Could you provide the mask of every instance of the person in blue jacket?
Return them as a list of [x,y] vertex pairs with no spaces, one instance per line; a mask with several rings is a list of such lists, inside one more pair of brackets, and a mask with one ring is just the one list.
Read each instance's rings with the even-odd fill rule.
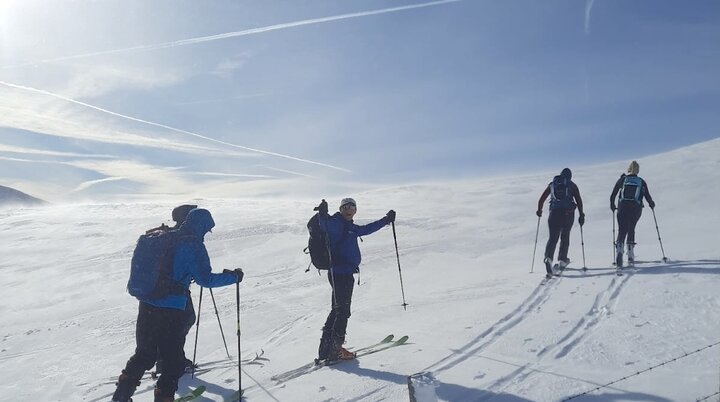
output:
[[[189,212],[197,207],[197,205],[183,204],[173,209],[171,213],[172,220],[176,223],[171,227],[163,224],[158,227],[146,231],[146,235],[156,231],[161,231],[165,232],[178,230],[185,221]],[[183,333],[185,334],[185,338],[196,321],[196,316],[192,300],[188,290],[188,295],[185,312],[186,312],[186,323],[183,329]],[[189,372],[195,368],[194,362],[186,357],[183,350],[184,371]],[[163,365],[163,361],[158,349],[158,355],[155,372],[157,376],[162,373]]]
[[209,288],[228,286],[242,281],[243,273],[241,269],[225,270],[220,274],[212,273],[209,257],[204,244],[204,235],[213,228],[215,224],[209,211],[195,208],[191,210],[179,230],[181,235],[175,248],[172,269],[172,279],[185,288],[185,293],[168,295],[157,299],[140,299],[136,330],[136,349],[134,354],[128,361],[118,380],[116,389],[112,398],[112,402],[128,402],[139,384],[144,373],[154,366],[159,353],[164,362],[163,372],[157,382],[154,392],[154,402],[172,402],[178,386],[178,380],[184,371],[183,362],[185,333],[183,329],[187,322],[186,307],[188,300],[190,281],[194,280],[198,285]]
[[353,274],[359,271],[359,266],[361,262],[361,255],[357,240],[361,236],[372,234],[395,220],[395,211],[391,210],[381,219],[361,226],[354,223],[353,218],[357,211],[357,204],[353,198],[344,198],[341,202],[339,211],[328,217],[328,206],[324,199],[318,207],[320,228],[325,231],[331,258],[331,264],[328,274],[328,280],[332,289],[331,306],[330,312],[323,327],[318,354],[318,361],[333,360],[347,360],[352,359],[356,356],[343,347],[348,321],[351,314],[351,301],[354,284]]

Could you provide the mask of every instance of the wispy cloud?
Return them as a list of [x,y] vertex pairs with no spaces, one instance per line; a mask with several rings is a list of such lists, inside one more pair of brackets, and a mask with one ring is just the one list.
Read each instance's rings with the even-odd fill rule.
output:
[[97,56],[114,54],[137,51],[148,51],[196,44],[206,42],[232,38],[310,25],[363,17],[384,14],[459,2],[464,0],[440,0],[431,2],[373,10],[331,16],[278,24],[262,27],[220,34],[154,44],[129,47],[74,55],[41,60],[14,65],[0,67],[5,69],[16,68],[35,65]]
[[262,179],[271,178],[275,178],[275,176],[264,175],[250,174],[231,173],[211,172],[187,172],[190,174],[194,175],[209,176],[218,177],[241,178],[264,178]]
[[263,93],[254,93],[256,94],[251,94],[235,96],[231,97],[226,97],[214,99],[209,99],[193,101],[181,102],[175,103],[175,105],[183,106],[207,104],[237,100],[249,99],[253,98],[262,97],[266,95]]
[[591,11],[595,0],[586,0],[585,12],[584,27],[585,34],[590,35],[591,31]]
[[106,178],[105,178],[94,180],[84,182],[79,185],[74,189],[70,191],[71,193],[78,192],[82,191],[94,185],[102,183],[116,181],[121,180],[125,180],[125,178],[123,177],[108,177]]
[[31,148],[12,146],[10,145],[0,144],[0,152],[1,152],[30,155],[36,155],[53,156],[64,157],[87,158],[115,158],[117,156],[101,154],[87,154],[67,152],[51,151]]
[[256,165],[259,167],[270,170],[289,174],[302,177],[311,178],[315,179],[317,177],[309,175],[293,171],[282,169],[272,167],[263,165]]
[[95,64],[90,68],[83,66],[74,67],[73,75],[58,91],[70,98],[94,98],[114,91],[120,88],[124,90],[147,90],[174,85],[184,80],[187,76],[171,66],[153,67],[149,65],[135,66],[124,64],[122,66]]
[[0,81],[0,85],[32,92],[48,96],[88,108],[120,118],[164,129],[204,140],[210,142],[223,145],[234,148],[241,149],[257,153],[315,165],[345,172],[352,172],[343,168],[319,162],[255,148],[247,147],[219,140],[196,133],[149,121],[114,112],[109,110],[44,90],[14,84],[2,81]]

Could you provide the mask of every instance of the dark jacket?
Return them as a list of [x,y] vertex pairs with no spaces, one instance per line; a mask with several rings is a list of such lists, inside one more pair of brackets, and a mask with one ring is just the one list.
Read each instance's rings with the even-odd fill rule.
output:
[[[571,197],[574,201],[577,207],[579,214],[582,215],[584,214],[583,209],[583,203],[580,194],[578,186],[574,182],[570,181],[569,187],[571,191]],[[552,181],[546,188],[542,194],[538,202],[538,211],[541,211],[543,208],[543,204],[550,194],[551,192]],[[574,207],[567,210],[571,213],[574,209]]]
[[[193,209],[188,215],[186,220],[179,229],[182,235],[175,249],[173,264],[172,278],[183,285],[185,289],[189,289],[190,283],[193,278],[198,285],[209,288],[225,286],[236,283],[237,276],[233,273],[227,273],[213,274],[209,258],[204,242],[204,235],[212,229],[215,224],[210,213],[204,209]],[[176,295],[172,294],[160,299],[149,301],[144,299],[143,302],[159,307],[186,310],[187,294]]]
[[331,268],[333,274],[348,275],[358,272],[361,261],[361,255],[357,240],[359,236],[363,236],[371,234],[382,228],[389,223],[387,216],[381,219],[362,226],[357,225],[351,221],[346,221],[340,212],[336,212],[333,216],[320,217],[320,228],[326,232],[330,249],[332,253],[332,264]]

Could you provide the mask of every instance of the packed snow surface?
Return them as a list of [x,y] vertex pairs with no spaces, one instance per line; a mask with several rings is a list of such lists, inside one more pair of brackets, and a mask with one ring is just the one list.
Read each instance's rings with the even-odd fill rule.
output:
[[[585,203],[584,256],[577,222],[572,230],[569,270],[543,285],[544,270],[541,261],[547,234],[547,206],[540,222],[535,265],[531,267],[537,225],[536,202],[545,185],[561,170],[523,176],[393,186],[355,194],[318,194],[316,199],[197,199],[145,203],[64,205],[0,210],[2,292],[0,342],[0,394],[13,401],[109,401],[117,375],[133,352],[137,301],[124,291],[135,241],[144,230],[168,221],[172,207],[190,200],[211,211],[218,226],[205,238],[214,270],[242,267],[247,274],[240,287],[241,340],[243,359],[264,351],[264,360],[242,366],[242,385],[251,401],[408,401],[408,375],[426,371],[435,378],[436,394],[441,401],[559,401],[592,390],[574,401],[659,401],[717,400],[720,387],[720,346],[711,346],[720,341],[720,213],[720,139],[639,160],[641,171],[657,204],[654,210],[668,263],[664,262],[651,209],[645,208],[637,230],[636,258],[642,262],[618,277],[612,264],[612,213],[609,208],[609,192],[629,161],[572,169]],[[358,224],[382,217],[390,209],[397,210],[397,237],[407,309],[403,310],[398,266],[391,227],[364,238],[360,283],[355,289],[346,345],[351,348],[373,344],[389,334],[409,336],[409,344],[316,371],[279,384],[270,378],[308,363],[314,358],[331,297],[327,278],[316,271],[304,272],[310,259],[301,252],[307,241],[306,223],[321,198],[327,198],[333,209],[344,195],[358,200]],[[197,361],[201,364],[228,362],[195,377],[182,377],[179,394],[203,384],[208,388],[199,401],[220,401],[238,388],[235,287],[213,290],[232,361],[228,360],[208,291],[202,301]],[[152,401],[153,381],[147,378],[136,391],[135,402]],[[184,349],[193,356],[194,328]],[[191,286],[196,310],[201,289]]]

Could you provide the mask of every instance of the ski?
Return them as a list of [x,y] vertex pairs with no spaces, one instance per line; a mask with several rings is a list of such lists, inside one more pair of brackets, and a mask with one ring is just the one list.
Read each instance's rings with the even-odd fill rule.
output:
[[[405,345],[410,336],[405,335],[400,338],[399,339],[388,344],[380,345],[381,346],[360,349],[355,352],[355,357],[357,358],[365,356],[389,349],[395,347]],[[326,361],[323,365],[334,365],[351,360],[336,360],[334,361]]]
[[[237,362],[230,360],[224,360],[208,363],[203,364],[194,370],[194,375],[202,374],[210,371],[220,369],[237,367]],[[266,361],[267,362],[271,360],[263,356],[265,351],[261,349],[261,352],[257,353],[254,357],[244,359],[241,361],[242,365],[257,365],[264,366]]]
[[206,388],[206,386],[202,385],[193,390],[189,393],[185,395],[178,398],[174,399],[174,402],[186,402],[191,401],[197,398],[203,393],[205,392]]
[[236,402],[240,401],[240,400],[244,394],[244,390],[239,390],[241,391],[235,391],[232,395],[228,396],[223,399],[223,402]]
[[[272,380],[279,384],[306,374],[308,374],[325,366],[339,363],[343,360],[330,362],[322,361],[317,363],[314,361],[292,370],[271,377]],[[393,342],[394,337],[393,335],[389,335],[377,343],[360,348],[353,351],[356,355],[356,357],[363,356],[405,344],[409,337],[408,336],[404,336]]]
[[622,268],[618,268],[617,270],[616,268],[616,274],[617,276],[621,276],[623,275]]

